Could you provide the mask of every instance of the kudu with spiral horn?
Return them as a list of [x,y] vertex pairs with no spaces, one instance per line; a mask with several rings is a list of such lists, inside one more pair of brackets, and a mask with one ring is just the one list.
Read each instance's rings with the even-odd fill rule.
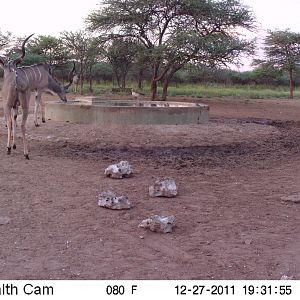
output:
[[26,136],[26,122],[28,117],[30,97],[32,90],[42,91],[47,89],[51,90],[57,94],[63,102],[67,102],[66,95],[66,89],[71,85],[72,81],[66,86],[61,85],[56,79],[54,79],[45,66],[41,64],[21,67],[16,66],[21,63],[25,55],[25,44],[33,34],[25,39],[22,44],[21,53],[17,58],[8,61],[4,58],[0,56],[0,66],[4,71],[4,76],[2,90],[2,95],[5,118],[6,118],[8,134],[7,143],[7,154],[11,154],[11,148],[16,148],[16,124],[17,110],[19,105],[21,106],[23,111],[22,116],[21,127],[24,149],[24,155],[26,159],[29,159],[28,148]]

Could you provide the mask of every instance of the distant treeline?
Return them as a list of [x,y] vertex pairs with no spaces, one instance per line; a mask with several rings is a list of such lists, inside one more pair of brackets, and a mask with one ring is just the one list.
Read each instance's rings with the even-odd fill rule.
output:
[[[188,66],[180,70],[176,73],[173,79],[173,82],[178,83],[217,83],[222,84],[255,85],[289,85],[289,76],[288,72],[282,70],[258,67],[250,71],[238,71],[227,69],[202,68],[195,66]],[[300,69],[297,69],[294,75],[294,81],[295,85],[300,85]]]
[[[202,84],[215,83],[229,85],[261,85],[276,86],[280,85],[284,86],[289,84],[289,77],[287,72],[274,69],[272,70],[266,70],[259,67],[249,71],[237,71],[229,69],[211,68],[200,67],[191,65],[187,65],[175,74],[171,81],[172,84],[189,84],[187,83]],[[91,80],[98,84],[112,82],[117,86],[117,81],[111,65],[109,62],[100,62],[94,64],[91,70]],[[140,67],[132,66],[128,74],[128,81],[136,86],[139,79],[141,83],[140,89],[143,85],[143,82],[148,84],[151,79],[151,72],[150,68],[143,71],[142,78],[140,78]],[[56,77],[60,79],[67,78],[69,70],[68,65],[64,66],[58,67],[53,70]],[[28,53],[24,61],[24,65],[29,65],[42,62],[41,61],[38,56]],[[297,69],[294,75],[294,84],[299,87],[300,84],[300,69]],[[3,77],[3,72],[0,68],[0,76]]]
[[[176,73],[175,74],[171,81],[172,84],[186,84],[190,83],[199,84],[215,83],[229,85],[254,85],[285,86],[289,84],[289,77],[287,72],[275,69],[271,70],[266,70],[262,68],[256,68],[250,71],[239,71],[228,69],[199,67],[191,65],[187,65]],[[92,80],[99,84],[105,82],[112,82],[116,85],[118,85],[111,65],[108,61],[94,64],[91,72]],[[141,89],[143,82],[148,84],[151,79],[151,72],[150,68],[143,71],[142,78],[140,78],[140,68],[133,66],[128,73],[127,80],[137,86],[138,81],[142,81]],[[294,82],[296,86],[300,86],[300,69],[297,69],[294,75]],[[67,75],[66,71],[61,70],[56,72],[58,77],[62,74]]]

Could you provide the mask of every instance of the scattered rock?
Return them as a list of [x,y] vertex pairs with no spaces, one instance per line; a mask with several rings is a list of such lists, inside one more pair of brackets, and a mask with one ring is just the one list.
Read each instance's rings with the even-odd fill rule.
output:
[[175,224],[175,217],[173,216],[162,216],[154,215],[149,218],[142,221],[139,225],[139,227],[145,228],[150,230],[154,232],[167,233],[171,233]]
[[104,174],[108,177],[110,177],[116,179],[121,179],[124,177],[129,177],[131,176],[133,171],[131,166],[128,161],[121,161],[117,164],[110,165],[107,169],[106,167]]
[[280,280],[292,280],[295,278],[293,276],[289,276],[285,274],[281,276]]
[[127,220],[131,220],[132,217],[131,217],[130,213],[124,213],[123,216],[124,219]]
[[300,203],[300,193],[298,194],[291,195],[289,196],[285,196],[281,197],[281,200],[284,201],[296,203]]
[[1,217],[0,215],[0,225],[5,225],[9,223],[11,219],[8,217]]
[[119,196],[115,195],[117,194],[113,192],[109,190],[110,191],[102,192],[98,197],[98,204],[99,206],[111,209],[118,210],[127,209],[131,209],[132,207],[131,203],[128,198],[128,197],[123,195]]
[[243,242],[247,245],[248,245],[252,244],[253,240],[251,239],[247,239]]
[[149,187],[149,195],[152,197],[175,197],[177,194],[177,187],[174,179],[172,178],[167,177],[159,179],[154,183],[154,185]]

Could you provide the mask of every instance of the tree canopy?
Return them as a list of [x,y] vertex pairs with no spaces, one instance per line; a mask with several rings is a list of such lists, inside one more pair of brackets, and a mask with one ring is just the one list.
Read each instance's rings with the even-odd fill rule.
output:
[[[80,30],[75,32],[69,32],[65,31],[61,33],[61,38],[63,43],[69,51],[70,55],[72,59],[76,60],[79,66],[80,90],[81,95],[83,92],[83,85],[84,79],[86,75],[91,79],[91,66],[95,63],[98,56],[100,52],[99,45],[99,40],[93,37],[84,30]],[[90,74],[86,74],[88,69]],[[92,89],[91,86],[90,84],[90,89]]]
[[139,49],[136,43],[129,39],[119,38],[121,39],[116,39],[105,49],[103,49],[103,53],[107,58],[111,65],[119,87],[124,90],[126,86],[126,78],[130,68],[134,61]]
[[31,40],[28,44],[28,48],[29,52],[39,55],[44,58],[44,62],[45,62],[50,66],[58,66],[64,64],[69,58],[68,52],[66,48],[62,43],[61,39],[51,36],[47,36],[41,35]]
[[0,31],[0,50],[10,42],[11,37],[11,33],[9,32],[4,33]]
[[138,41],[144,46],[144,53],[148,55],[152,69],[152,76],[151,85],[152,97],[154,101],[157,90],[157,82],[161,80],[164,82],[164,91],[162,99],[166,99],[166,91],[169,81],[175,73],[187,63],[193,61],[207,65],[224,64],[228,62],[232,63],[237,56],[243,51],[251,51],[252,43],[241,39],[238,33],[239,29],[253,29],[254,19],[251,11],[238,0],[164,0],[105,0],[101,8],[92,12],[86,20],[89,30],[96,32],[104,39],[113,39],[123,37],[129,37]]
[[283,70],[287,71],[289,75],[290,85],[290,98],[293,98],[293,91],[294,87],[293,78],[295,71],[300,65],[300,33],[295,33],[288,30],[282,31],[269,31],[267,36],[265,39],[265,44],[264,48],[266,59],[256,61],[256,64],[262,66],[271,66],[276,69]]

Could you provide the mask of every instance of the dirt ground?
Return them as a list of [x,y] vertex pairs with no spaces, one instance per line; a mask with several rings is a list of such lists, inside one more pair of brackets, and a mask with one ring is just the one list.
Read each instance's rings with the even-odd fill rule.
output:
[[[209,104],[211,120],[208,124],[183,126],[114,126],[80,125],[48,120],[39,127],[34,127],[31,114],[28,123],[30,160],[25,160],[22,151],[22,143],[19,126],[17,148],[9,157],[6,153],[6,130],[1,109],[0,118],[0,217],[9,217],[9,223],[0,225],[0,279],[280,279],[283,274],[300,280],[300,204],[281,201],[281,197],[300,193],[300,100],[265,100],[197,99],[181,98],[182,102],[190,100]],[[128,211],[114,211],[102,208],[97,205],[98,194],[109,189],[129,196],[135,208]],[[153,214],[176,215],[176,226],[172,234],[154,233],[137,227],[140,222]],[[148,197],[148,188],[159,176],[172,176],[178,185],[179,195],[172,199]],[[117,181],[103,176],[104,170],[109,164],[128,159],[134,169],[134,177]],[[54,100],[52,96],[46,95],[47,100]]]

